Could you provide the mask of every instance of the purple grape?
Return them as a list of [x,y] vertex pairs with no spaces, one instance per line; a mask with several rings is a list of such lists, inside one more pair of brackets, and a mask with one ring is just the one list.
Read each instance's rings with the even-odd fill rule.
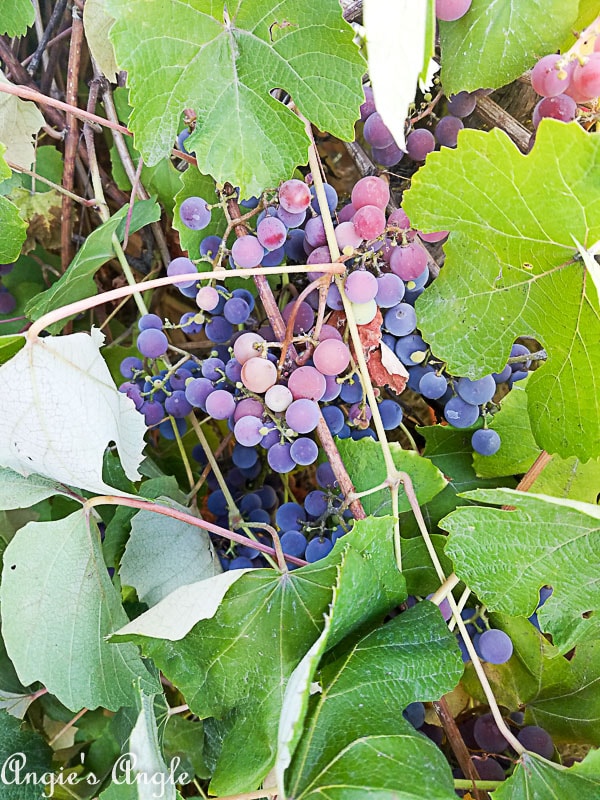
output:
[[336,406],[327,406],[322,409],[322,413],[326,423],[330,431],[334,436],[338,434],[344,424],[344,415],[340,408]]
[[303,247],[305,239],[305,235],[303,230],[293,229],[288,232],[288,236],[284,246],[285,254],[290,261],[297,262],[304,262],[306,254]]
[[125,382],[118,387],[119,392],[123,393],[133,401],[137,410],[141,410],[141,408],[144,403],[144,399],[141,394],[141,387],[135,383],[131,382]]
[[247,321],[247,320],[250,315],[250,309],[247,302],[242,297],[233,297],[226,301],[223,311],[224,318],[234,325],[240,325]]
[[304,211],[297,213],[293,213],[280,206],[277,210],[277,217],[284,225],[287,229],[300,227],[305,222],[306,218],[306,212]]
[[317,537],[309,542],[306,548],[305,554],[305,558],[309,563],[313,563],[323,558],[329,554],[333,548],[332,542],[328,539],[324,537],[320,538]]
[[150,328],[141,331],[137,338],[136,343],[137,348],[144,357],[153,359],[158,358],[166,353],[168,348],[168,340],[163,331],[155,328]]
[[337,480],[330,464],[326,462],[324,462],[317,467],[316,474],[316,480],[318,485],[323,488],[332,488],[337,486]]
[[[197,269],[193,262],[189,258],[183,257],[177,257],[170,262],[167,267],[167,275],[171,277],[185,274],[196,273]],[[187,281],[177,284],[177,288],[188,288],[196,285],[197,279],[194,278]]]
[[140,332],[151,328],[159,330],[162,330],[163,326],[163,322],[162,318],[155,314],[146,314],[141,317],[138,321],[138,328]]
[[164,408],[160,402],[155,400],[153,401],[145,401],[139,410],[144,415],[146,424],[149,427],[157,424],[164,418],[165,414]]
[[577,112],[577,103],[572,98],[565,94],[559,94],[558,96],[552,97],[545,97],[537,103],[534,109],[532,117],[532,122],[536,131],[542,119],[549,118],[564,122],[570,122],[575,119]]
[[394,143],[394,139],[393,135],[384,122],[379,112],[375,112],[368,117],[365,123],[363,132],[366,142],[370,145],[377,148],[385,148]]
[[519,732],[517,738],[528,751],[535,753],[547,759],[551,759],[554,753],[554,743],[549,733],[539,726],[532,725],[522,728]]
[[212,381],[219,381],[222,377],[225,366],[222,360],[217,357],[209,357],[203,361],[201,369],[202,376]]
[[317,427],[320,415],[319,407],[316,402],[308,399],[299,399],[292,402],[285,412],[285,417],[287,425],[294,431],[301,434],[309,433]]
[[210,393],[215,391],[214,387],[211,381],[205,378],[194,378],[186,384],[185,391],[186,398],[190,402],[192,406],[201,408],[202,410],[206,410],[206,400]]
[[205,334],[210,341],[220,344],[227,342],[231,339],[234,331],[232,324],[222,316],[216,314],[205,326]]
[[424,128],[420,128],[412,131],[407,137],[406,142],[407,154],[413,160],[419,162],[424,161],[427,155],[435,149],[435,137],[430,131]]
[[464,128],[464,124],[460,118],[451,115],[441,118],[435,129],[435,137],[439,145],[450,148],[455,148],[457,144],[457,138],[460,131]]
[[[209,394],[206,399],[205,404],[206,412],[215,419],[223,420],[227,419],[233,415],[235,408],[235,401],[233,397],[228,391],[221,389],[217,389]],[[242,445],[246,442],[240,442]]]
[[496,431],[489,429],[479,429],[473,433],[471,440],[471,444],[475,452],[483,456],[491,456],[499,451],[501,443],[500,437]]
[[[338,194],[332,185],[328,183],[323,184],[329,211],[333,214],[338,204]],[[321,212],[314,186],[310,188],[312,199],[311,206],[317,214],[321,214]]]
[[450,95],[447,102],[447,112],[455,117],[462,118],[469,116],[475,109],[477,97],[474,93],[470,93],[466,91],[461,91],[454,95]]
[[444,415],[447,422],[454,427],[459,428],[465,428],[469,427],[475,423],[479,416],[479,407],[468,403],[458,396],[453,396],[448,401],[444,409]]
[[123,359],[120,365],[119,370],[122,376],[126,378],[132,378],[136,371],[142,370],[143,364],[141,360],[135,356],[131,356]]
[[182,223],[189,229],[196,231],[204,229],[209,224],[211,217],[211,211],[207,206],[207,201],[200,197],[193,196],[185,199],[181,204],[179,209],[179,213]]
[[318,247],[325,246],[327,242],[323,221],[321,216],[317,216],[309,219],[306,224],[304,229],[306,241],[313,249]]
[[347,277],[344,284],[344,288],[349,300],[354,303],[365,303],[375,298],[378,292],[379,284],[375,276],[365,270],[356,270]]
[[364,123],[372,113],[373,114],[376,110],[372,87],[363,84],[363,89],[365,100],[360,107],[360,118]]
[[490,757],[486,758],[482,758],[477,756],[472,756],[471,759],[476,768],[479,775],[482,780],[502,781],[506,779],[505,773],[498,761]]
[[513,653],[513,645],[509,636],[503,631],[495,629],[491,629],[483,632],[478,641],[477,651],[481,658],[486,661],[493,664],[502,664],[508,661]]
[[0,286],[0,314],[5,315],[11,313],[15,310],[17,303],[16,299],[10,291],[4,286]]
[[170,415],[177,419],[185,417],[194,409],[187,399],[183,390],[177,390],[167,397],[164,403],[165,411]]
[[296,467],[296,463],[290,454],[291,446],[287,443],[275,443],[267,450],[267,461],[270,467],[277,473],[284,474],[291,471]]
[[256,232],[258,240],[263,247],[268,251],[272,251],[282,247],[286,239],[287,233],[286,225],[277,217],[266,216],[262,221],[258,223]]
[[401,278],[393,273],[386,273],[377,278],[377,293],[375,297],[377,304],[380,308],[390,308],[398,304],[403,300],[405,292],[405,285]]
[[221,238],[215,235],[209,235],[200,241],[199,252],[201,256],[208,256],[214,258],[218,251],[221,244]]
[[312,439],[305,437],[300,437],[291,444],[290,454],[296,464],[303,466],[307,466],[315,462],[318,456],[318,446]]
[[251,415],[241,417],[236,421],[233,432],[237,441],[244,446],[251,447],[258,445],[261,441],[263,437],[262,429],[263,424],[261,419]]
[[399,163],[404,156],[404,152],[399,147],[394,140],[391,144],[383,148],[372,147],[372,156],[374,161],[384,167],[390,167]]
[[508,746],[507,742],[497,726],[491,713],[486,713],[478,718],[474,724],[473,733],[474,738],[478,746],[483,750],[487,752],[494,752],[499,753],[504,751]]

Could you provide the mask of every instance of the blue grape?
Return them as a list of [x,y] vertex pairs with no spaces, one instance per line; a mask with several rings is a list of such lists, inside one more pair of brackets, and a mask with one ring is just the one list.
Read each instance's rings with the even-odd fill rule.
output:
[[238,443],[236,443],[232,452],[232,461],[237,467],[244,468],[248,468],[254,466],[258,459],[258,454],[254,448],[245,446]]
[[399,303],[388,310],[385,315],[384,320],[384,324],[387,330],[397,336],[404,336],[410,334],[415,330],[417,322],[416,312],[412,306],[407,303]]
[[329,554],[333,548],[331,540],[325,537],[321,538],[317,537],[309,542],[306,548],[305,554],[305,558],[309,563],[313,563],[323,558]]
[[324,462],[317,467],[316,474],[316,480],[318,485],[323,488],[331,488],[337,486],[337,480],[331,466],[328,462]]
[[205,334],[209,340],[218,344],[221,344],[229,341],[234,331],[233,325],[222,316],[218,315],[213,317],[205,326]]
[[187,399],[183,390],[176,390],[168,397],[166,399],[164,403],[165,411],[170,415],[177,419],[185,417],[194,409]]
[[166,353],[168,348],[168,340],[163,331],[155,328],[149,328],[141,331],[136,341],[137,348],[144,357],[153,359],[158,358]]
[[185,128],[177,134],[177,147],[180,151],[187,152],[186,148],[184,146],[185,141],[189,138],[190,132],[188,128]]
[[387,399],[383,399],[378,406],[384,430],[393,430],[401,424],[403,417],[403,412],[401,406],[395,401]]
[[151,328],[155,329],[162,330],[163,326],[163,322],[162,318],[155,314],[147,314],[140,317],[138,321],[138,328],[140,332]]
[[300,437],[291,444],[290,454],[295,462],[301,466],[307,466],[315,462],[318,456],[318,447],[312,439],[305,437]]
[[203,323],[198,321],[199,315],[194,312],[185,312],[180,319],[179,324],[184,332],[190,335],[197,334],[203,330]]
[[217,357],[209,357],[203,361],[201,369],[202,376],[214,382],[221,379],[225,368],[225,365],[222,360]]
[[246,301],[240,297],[233,297],[226,301],[223,311],[223,315],[228,321],[234,325],[239,325],[244,323],[247,321],[250,314],[250,309]]
[[354,373],[347,382],[344,382],[341,386],[340,397],[344,402],[353,404],[359,402],[363,399],[363,389],[358,374]]
[[327,510],[328,506],[328,499],[326,494],[320,490],[313,490],[307,494],[304,500],[304,507],[308,515],[317,518],[321,517]]
[[419,391],[425,398],[434,400],[439,399],[446,393],[448,386],[446,378],[442,375],[432,372],[426,372],[421,378],[419,382]]
[[[338,203],[338,194],[332,185],[328,183],[324,183],[324,188],[327,202],[330,212],[333,213],[337,207]],[[311,206],[316,213],[320,214],[321,212],[318,200],[316,196],[316,191],[314,186],[310,187],[310,192],[312,196]]]
[[473,433],[471,440],[472,446],[475,452],[483,456],[491,456],[499,451],[501,443],[500,437],[496,431],[489,429],[479,429]]
[[274,508],[278,503],[279,499],[277,493],[273,487],[267,483],[255,491],[260,498],[263,508],[270,509]]
[[133,377],[135,372],[142,370],[143,364],[141,360],[134,356],[124,358],[120,365],[119,370],[122,376],[129,379]]
[[300,530],[302,522],[306,520],[306,513],[303,507],[296,503],[292,502],[281,504],[276,512],[276,523],[280,530]]
[[425,721],[425,707],[423,703],[418,701],[409,704],[402,712],[402,716],[416,729],[421,728]]
[[444,416],[449,424],[457,428],[465,428],[469,427],[475,423],[479,416],[479,410],[478,406],[467,403],[460,396],[453,396],[446,404],[444,411]]
[[[162,437],[173,442],[176,438],[175,431],[171,420],[167,419],[159,424],[158,429]],[[175,424],[179,436],[183,436],[183,435],[187,429],[187,425],[184,419],[179,418],[174,420]]]
[[229,570],[242,569],[247,569],[255,567],[252,562],[249,558],[240,556],[232,559],[229,565]]
[[476,406],[484,404],[490,401],[493,397],[496,391],[496,382],[491,374],[477,380],[471,380],[465,377],[459,379],[456,383],[456,389],[458,394],[465,402]]
[[345,420],[342,410],[336,406],[326,406],[322,408],[322,413],[326,423],[332,435],[337,435],[342,428]]
[[513,652],[513,645],[509,636],[503,631],[495,629],[491,629],[482,633],[478,641],[477,651],[481,658],[486,661],[493,664],[502,664],[509,660]]
[[303,558],[307,545],[307,541],[305,537],[301,532],[294,530],[289,530],[282,534],[280,539],[283,552],[287,554],[300,558]]
[[199,246],[199,254],[204,257],[207,256],[214,258],[218,251],[221,244],[221,238],[215,235],[210,235],[203,238]]
[[419,334],[411,334],[399,338],[396,343],[395,352],[401,362],[407,366],[412,366],[416,364],[421,364],[428,349],[428,346]]

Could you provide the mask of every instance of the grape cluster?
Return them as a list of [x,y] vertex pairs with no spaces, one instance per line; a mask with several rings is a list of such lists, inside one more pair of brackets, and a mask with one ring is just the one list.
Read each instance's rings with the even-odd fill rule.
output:
[[533,88],[542,98],[534,108],[532,120],[534,129],[537,129],[542,119],[550,118],[566,122],[572,121],[576,118],[579,105],[590,103],[600,96],[600,36],[593,42],[594,50],[584,57],[573,57],[550,54],[543,57],[536,63],[531,72],[531,83]]

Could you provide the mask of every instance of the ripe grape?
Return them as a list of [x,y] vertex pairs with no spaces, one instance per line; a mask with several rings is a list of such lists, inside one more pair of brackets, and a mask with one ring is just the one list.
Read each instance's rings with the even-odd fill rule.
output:
[[394,143],[394,139],[393,135],[384,122],[379,112],[376,111],[369,116],[364,125],[363,134],[366,141],[369,145],[379,148],[384,148]]
[[451,425],[457,428],[467,428],[474,424],[477,420],[479,416],[479,407],[466,402],[456,394],[448,400],[444,409],[444,415],[447,422]]
[[236,239],[231,250],[231,254],[235,265],[241,268],[253,268],[258,266],[261,262],[264,255],[264,251],[263,247],[257,238],[251,235],[247,235]]
[[333,548],[332,542],[328,538],[324,537],[322,538],[316,538],[311,540],[306,547],[305,558],[309,563],[314,563],[329,554]]
[[167,352],[168,346],[168,340],[163,331],[156,328],[148,328],[141,331],[137,338],[136,343],[137,348],[144,357],[153,359],[162,356]]
[[296,467],[296,463],[293,459],[290,453],[291,447],[289,443],[275,443],[267,450],[267,461],[270,467],[277,473],[284,474],[291,471]]
[[332,435],[337,435],[342,429],[345,419],[342,410],[336,406],[327,406],[322,409],[322,413],[326,423]]
[[465,377],[459,379],[456,384],[456,388],[459,396],[467,403],[474,405],[481,405],[490,401],[496,392],[496,383],[491,374],[477,380],[471,380]]
[[549,733],[539,726],[531,725],[523,728],[519,731],[517,738],[528,751],[535,753],[547,759],[551,759],[554,753],[554,743]]
[[444,21],[454,21],[464,16],[468,11],[471,5],[472,0],[436,0],[435,7],[435,12],[437,19]]
[[287,324],[293,312],[295,316],[293,327],[293,333],[297,335],[311,330],[314,324],[314,311],[309,304],[303,301],[299,303],[292,301],[286,305],[282,311],[282,317]]
[[424,161],[427,155],[435,149],[435,139],[433,134],[428,130],[424,128],[420,128],[412,131],[407,137],[406,142],[407,154],[413,160],[419,162]]
[[206,410],[206,400],[210,393],[214,391],[214,387],[211,381],[205,378],[194,378],[186,384],[185,391],[186,398],[190,402],[192,406]]
[[305,437],[300,437],[291,444],[290,450],[290,454],[296,464],[303,466],[307,466],[315,462],[318,456],[318,446],[312,439]]
[[16,299],[9,291],[5,286],[0,286],[0,314],[5,315],[11,313],[16,307],[17,303]]
[[294,214],[298,214],[306,211],[311,201],[311,195],[309,187],[303,181],[296,179],[290,179],[281,184],[279,191],[279,201],[282,207],[288,212]]
[[316,428],[318,423],[320,414],[319,407],[316,402],[308,399],[301,399],[293,401],[286,410],[285,417],[287,425],[294,431],[301,434],[305,434],[310,432]]
[[479,717],[474,724],[473,733],[474,738],[478,746],[483,750],[487,752],[502,752],[507,748],[508,744],[495,722],[491,713],[487,713]]
[[[170,277],[178,275],[188,274],[197,272],[197,269],[193,262],[188,258],[184,257],[179,257],[172,260],[167,267],[167,275]],[[177,288],[188,288],[195,285],[197,279],[193,278],[188,281],[178,283]]]
[[508,661],[513,653],[513,645],[509,636],[503,631],[495,629],[491,629],[483,632],[480,637],[477,644],[477,651],[481,658],[486,661],[493,664],[502,664]]
[[401,337],[396,341],[395,352],[401,362],[407,366],[412,366],[423,362],[426,356],[428,346],[419,334],[413,334]]
[[374,239],[385,231],[386,223],[386,218],[382,209],[372,205],[366,205],[359,208],[356,212],[352,220],[356,233],[362,238],[367,240]]
[[360,118],[364,123],[376,110],[372,87],[363,84],[363,89],[365,100],[360,107]]
[[374,161],[385,167],[389,167],[398,164],[402,159],[405,153],[398,146],[394,140],[391,144],[384,148],[372,147],[372,156]]
[[297,213],[291,213],[281,206],[277,210],[277,218],[284,224],[286,228],[296,228],[302,225],[306,219],[306,212],[304,211]]
[[483,456],[490,456],[495,454],[499,450],[501,443],[500,437],[496,431],[489,429],[481,429],[476,431],[475,431],[471,439],[471,444],[475,452]]
[[561,71],[557,68],[557,64],[561,59],[561,55],[549,54],[540,59],[535,65],[531,72],[531,83],[532,87],[536,93],[544,97],[552,97],[564,93],[570,83],[570,77],[567,72],[563,77],[559,77]]
[[206,236],[200,243],[199,250],[200,256],[205,256],[214,257],[218,251],[221,244],[221,238],[215,235]]
[[384,210],[389,202],[390,196],[389,187],[387,183],[379,177],[373,176],[366,176],[358,181],[352,189],[351,198],[352,205],[357,210],[367,205],[373,205]]
[[211,211],[207,206],[207,201],[200,197],[193,196],[185,199],[180,205],[179,212],[181,220],[187,228],[195,231],[204,229],[209,224],[211,217]]
[[420,379],[418,386],[419,391],[426,399],[440,399],[446,393],[448,386],[446,378],[442,375],[437,374],[434,372],[426,372]]
[[475,110],[477,98],[476,94],[465,91],[461,91],[454,95],[450,95],[447,101],[447,109],[448,113],[455,117],[463,118],[468,116]]
[[256,231],[257,237],[261,245],[269,251],[273,251],[282,246],[286,240],[287,232],[286,226],[279,218],[271,216],[266,216],[262,221],[258,223]]
[[223,315],[228,321],[234,325],[240,325],[247,321],[247,320],[250,315],[250,309],[246,301],[239,297],[233,297],[226,301],[223,311]]
[[439,145],[444,147],[453,148],[457,146],[457,141],[458,133],[464,128],[464,124],[460,118],[448,114],[439,121],[435,128],[435,137]]
[[238,401],[236,407],[234,414],[234,421],[237,421],[245,416],[255,416],[260,418],[264,412],[263,404],[259,400],[252,398],[245,398]]
[[378,407],[384,430],[393,430],[401,424],[403,417],[403,412],[401,406],[395,401],[389,399],[385,399],[380,402]]
[[187,416],[194,409],[187,399],[183,390],[175,390],[165,399],[164,406],[166,413],[178,419]]
[[283,552],[286,554],[301,558],[304,556],[307,544],[306,537],[301,532],[294,530],[289,530],[282,534],[280,540]]
[[304,230],[306,241],[313,249],[327,244],[327,240],[323,222],[321,215],[309,219],[306,224]]
[[211,320],[205,324],[205,334],[210,341],[220,344],[227,342],[231,339],[234,331],[233,325],[221,315],[216,315],[211,318]]
[[276,523],[280,530],[300,530],[301,522],[306,521],[306,514],[302,506],[293,502],[289,502],[281,505],[277,510],[275,516]]
[[288,388],[291,393],[293,400],[300,399],[309,399],[315,401],[321,400],[326,390],[326,381],[323,373],[313,366],[305,366],[297,369],[292,372],[288,380]]
[[141,360],[133,355],[128,357],[124,358],[120,364],[119,370],[122,376],[126,378],[132,378],[135,372],[140,370],[143,368],[143,364]]
[[[238,443],[235,443],[232,453],[232,461],[237,467],[244,468],[249,468],[254,466],[258,460],[258,454],[256,449],[244,446]],[[240,505],[240,509],[245,499],[253,495],[247,495]]]
[[388,331],[397,336],[402,336],[410,334],[415,330],[417,322],[416,312],[412,306],[407,303],[399,303],[388,310],[385,315],[384,320],[385,327]]
[[364,303],[375,298],[377,294],[379,285],[375,276],[365,270],[354,270],[346,279],[344,283],[344,289],[349,300],[354,303]]
[[212,381],[217,381],[221,379],[223,374],[225,365],[222,359],[215,357],[210,357],[205,359],[201,368],[202,376]]
[[[338,203],[338,196],[336,191],[332,185],[328,183],[324,183],[323,186],[329,210],[332,214],[335,210]],[[311,206],[317,214],[321,214],[320,206],[316,194],[316,190],[313,185],[310,189],[312,198],[311,202]]]
[[484,780],[504,781],[506,778],[505,772],[499,762],[492,758],[483,758],[476,756],[471,756],[471,759],[476,768],[480,778]]
[[163,326],[163,322],[162,318],[155,314],[144,314],[138,321],[138,330],[143,331],[151,328],[155,329],[162,330]]

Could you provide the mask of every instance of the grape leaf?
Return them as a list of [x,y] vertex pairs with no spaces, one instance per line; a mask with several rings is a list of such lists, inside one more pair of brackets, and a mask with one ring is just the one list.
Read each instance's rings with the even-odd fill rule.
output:
[[126,474],[132,481],[141,478],[137,470],[141,461],[146,427],[143,416],[135,408],[131,400],[117,390],[99,350],[105,335],[93,328],[91,335],[82,333],[28,340],[23,348],[9,361],[0,367],[0,379],[5,385],[18,386],[20,391],[6,394],[0,419],[0,466],[7,467],[23,475],[34,474],[96,493],[123,494],[104,482],[102,475],[103,455],[109,442],[115,441]]
[[493,4],[487,0],[473,0],[470,10],[456,22],[439,22],[442,53],[442,83],[447,94],[454,94],[461,90],[475,90],[483,87],[493,89],[504,85],[518,77],[535,63],[538,58],[557,49],[573,27],[578,15],[579,0],[496,0]]
[[48,478],[38,475],[23,476],[11,469],[0,467],[0,509],[5,510],[20,508],[26,508],[33,505],[42,500],[57,494],[69,494],[63,485]]
[[[600,198],[596,190],[600,168],[600,137],[590,136],[577,125],[545,120],[538,127],[536,143],[529,155],[523,156],[503,132],[461,131],[457,150],[446,149],[429,155],[425,166],[416,173],[403,205],[416,227],[425,230],[450,230],[444,271],[416,302],[420,328],[436,355],[447,362],[452,373],[475,378],[503,368],[515,337],[525,333],[540,341],[548,352],[548,362],[529,377],[527,389],[532,428],[537,444],[548,452],[587,459],[600,455],[600,395],[595,384],[600,370],[600,316],[596,292],[579,260],[572,236],[587,245],[600,239]],[[544,175],[544,192],[539,191],[539,175]]]
[[83,21],[86,40],[91,53],[99,68],[109,81],[114,82],[117,76],[118,70],[113,47],[109,37],[109,31],[115,19],[106,11],[106,0],[86,0],[83,12]]
[[[11,201],[0,195],[0,228],[2,235],[0,239],[0,263],[12,263],[17,259],[26,236],[26,223],[20,216],[17,208]],[[0,181],[9,177],[11,172],[4,158],[6,146],[0,142]]]
[[7,34],[10,38],[20,36],[26,33],[28,27],[32,25],[35,19],[35,10],[30,0],[0,0],[0,34]]
[[595,505],[506,489],[469,491],[466,497],[477,502],[516,507],[513,511],[482,507],[461,507],[442,520],[441,526],[450,532],[446,552],[453,560],[456,572],[490,609],[513,615],[530,616],[537,606],[539,588],[546,584],[553,586],[554,593],[537,612],[541,630],[552,633],[554,644],[564,653],[580,641],[600,638],[600,622],[597,612],[600,607],[600,561],[597,542],[600,525],[600,509]]
[[[382,526],[389,532],[389,519],[372,525],[366,519],[356,530],[339,540],[328,558],[281,576],[271,570],[250,570],[231,587],[213,618],[198,623],[184,639],[174,642],[132,636],[126,637],[138,643],[183,694],[192,711],[202,718],[213,716],[222,745],[209,791],[216,794],[238,793],[258,784],[273,765],[276,753],[277,729],[286,683],[292,672],[322,631],[324,614],[329,606],[338,569],[342,572],[340,582],[348,582],[354,594],[351,620],[365,624],[382,616],[406,596],[404,580],[396,568],[391,535],[382,535]],[[235,774],[230,770],[233,757],[236,764]]]
[[[386,479],[386,468],[380,444],[369,437],[355,442],[350,438],[336,441],[341,456],[357,492],[362,492],[382,484]],[[445,488],[446,481],[442,474],[429,460],[420,456],[412,450],[403,450],[398,443],[390,443],[392,455],[397,470],[406,472],[410,477],[420,504],[428,502]],[[367,515],[383,516],[391,512],[391,495],[389,489],[382,489],[360,499]],[[401,486],[399,492],[399,512],[410,511],[410,504]]]
[[[123,585],[134,586],[141,601],[153,606],[179,587],[204,580],[222,572],[221,567],[207,532],[180,520],[141,510],[132,518],[130,535],[121,563],[119,574]],[[163,498],[158,499],[183,512],[188,510]]]
[[134,681],[138,677],[146,691],[158,691],[158,684],[150,675],[133,646],[108,644],[104,638],[128,620],[116,590],[111,582],[102,558],[99,532],[95,523],[86,519],[86,512],[80,510],[63,519],[50,522],[31,522],[19,530],[6,549],[0,591],[3,634],[7,651],[23,684],[40,681],[65,705],[72,710],[102,706],[115,711],[135,700]]
[[210,778],[210,772],[205,762],[204,755],[204,726],[202,721],[189,719],[181,716],[171,715],[167,721],[164,733],[163,743],[165,758],[172,760],[176,757],[180,759],[180,768],[190,776],[195,775],[202,779]]
[[566,769],[527,752],[522,755],[512,775],[494,791],[494,800],[584,800],[598,800],[600,796],[600,775],[589,775],[573,769]]
[[448,633],[438,609],[430,603],[424,601],[364,637],[346,654],[317,673],[321,693],[313,696],[303,735],[296,750],[287,778],[287,796],[299,799],[327,797],[333,800],[370,795],[401,800],[448,800],[455,796],[450,770],[444,756],[434,744],[418,733],[403,719],[402,712],[410,702],[433,700],[452,690],[460,678],[463,668],[455,638]]
[[[197,113],[198,123],[186,146],[195,152],[201,172],[213,175],[219,184],[229,180],[240,187],[242,196],[250,196],[291,176],[295,165],[306,163],[308,141],[302,121],[269,93],[277,87],[289,93],[297,107],[320,129],[350,141],[362,98],[361,79],[366,66],[354,42],[352,28],[343,20],[338,0],[322,0],[318,5],[282,0],[274,6],[271,0],[242,0],[226,7],[223,0],[209,3],[199,0],[131,0],[125,4],[118,0],[107,0],[106,9],[116,20],[110,34],[120,68],[127,70],[133,108],[131,120],[136,146],[150,166],[172,150],[181,113],[189,106]],[[161,64],[161,71],[148,71],[147,64]],[[161,32],[159,36],[148,36],[148,29]]]
[[[30,101],[25,101],[14,95],[3,92],[0,95],[0,141],[6,145],[6,158],[15,164],[29,170],[35,159],[34,137],[45,122],[44,118],[35,104]],[[3,74],[0,69],[0,83],[10,83]]]
[[[4,775],[7,779],[2,781],[2,800],[41,800],[47,796],[42,783],[33,783],[34,779],[41,781],[43,775],[52,771],[51,763],[52,759],[52,750],[38,733],[23,728],[18,720],[2,710],[0,714],[0,761],[5,767]],[[17,784],[16,775],[13,771],[19,762],[31,777],[26,783],[21,772],[22,782]],[[25,759],[25,763],[21,760],[15,760],[15,754],[22,753]],[[12,771],[10,766],[12,762]]]
[[[28,303],[25,310],[30,319],[35,320],[52,310],[73,302],[97,294],[98,288],[93,278],[97,270],[105,263],[115,256],[112,238],[114,233],[122,243],[124,237],[129,205],[125,205],[108,220],[89,235],[67,270],[50,288],[36,296]],[[129,232],[133,233],[145,225],[158,220],[160,216],[160,208],[153,199],[135,202],[130,219]],[[57,333],[68,323],[68,317],[48,326],[50,333]]]

